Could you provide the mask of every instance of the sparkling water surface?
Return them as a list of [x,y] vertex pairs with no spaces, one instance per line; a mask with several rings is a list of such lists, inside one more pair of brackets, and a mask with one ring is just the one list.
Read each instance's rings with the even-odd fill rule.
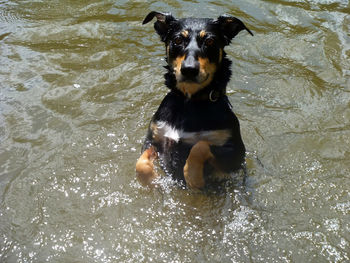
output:
[[[20,1],[0,1],[0,262],[300,262],[350,262],[350,1],[311,0],[185,1],[80,1],[56,0]],[[223,193],[199,193],[183,189],[162,178],[160,188],[151,190],[140,186],[135,179],[134,167],[151,117],[168,90],[163,84],[165,50],[151,24],[141,25],[143,18],[152,10],[171,12],[177,17],[193,16],[214,18],[225,13],[239,17],[254,33],[254,37],[242,31],[225,50],[233,63],[233,75],[228,87],[228,95],[241,124],[242,136],[248,151],[248,174],[245,184],[236,179]]]

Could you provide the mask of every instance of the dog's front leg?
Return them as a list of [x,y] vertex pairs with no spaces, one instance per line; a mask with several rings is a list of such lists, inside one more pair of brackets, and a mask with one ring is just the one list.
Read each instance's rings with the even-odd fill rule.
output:
[[209,142],[205,141],[198,141],[192,148],[186,161],[184,168],[184,177],[187,184],[190,188],[197,189],[204,187],[205,183],[203,175],[204,164],[208,161],[214,161],[214,157],[210,150]]
[[157,157],[157,153],[152,145],[149,148],[144,151],[138,160],[136,164],[136,176],[139,182],[144,186],[150,186],[153,180],[158,177],[158,175],[154,169],[154,165],[153,163],[154,161]]

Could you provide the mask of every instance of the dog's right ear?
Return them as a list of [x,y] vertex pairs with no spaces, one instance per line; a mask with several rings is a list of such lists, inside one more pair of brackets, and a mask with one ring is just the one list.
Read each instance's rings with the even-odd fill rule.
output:
[[152,11],[144,19],[142,24],[145,24],[149,22],[155,17],[157,18],[157,20],[154,24],[154,27],[156,31],[160,36],[162,41],[165,42],[170,27],[170,23],[176,20],[171,14],[172,13],[162,13],[154,11]]

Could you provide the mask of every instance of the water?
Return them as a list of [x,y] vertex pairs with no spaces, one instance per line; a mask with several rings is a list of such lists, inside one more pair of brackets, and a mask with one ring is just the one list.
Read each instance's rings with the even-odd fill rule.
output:
[[[0,1],[0,262],[350,262],[350,3],[344,0],[274,1],[77,1]],[[164,47],[150,24],[142,27],[141,22],[150,10],[170,11],[177,17],[191,16],[214,17],[227,13],[237,16],[254,32],[254,38],[243,31],[226,50],[233,63],[233,76],[228,88],[229,98],[241,123],[242,135],[248,151],[248,177],[245,185],[238,181],[224,194],[196,193],[173,186],[166,179],[159,190],[143,189],[135,180],[134,168],[150,118],[167,91],[163,84]]]

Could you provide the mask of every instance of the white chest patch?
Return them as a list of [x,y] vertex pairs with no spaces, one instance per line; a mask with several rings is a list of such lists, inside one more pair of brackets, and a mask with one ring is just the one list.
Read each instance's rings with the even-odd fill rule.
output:
[[208,131],[188,132],[173,127],[167,123],[162,121],[151,124],[151,128],[153,133],[153,139],[157,141],[161,141],[167,138],[172,140],[176,142],[180,142],[181,141],[193,145],[202,140],[207,141],[212,145],[221,146],[225,144],[231,135],[229,130],[212,130]]

